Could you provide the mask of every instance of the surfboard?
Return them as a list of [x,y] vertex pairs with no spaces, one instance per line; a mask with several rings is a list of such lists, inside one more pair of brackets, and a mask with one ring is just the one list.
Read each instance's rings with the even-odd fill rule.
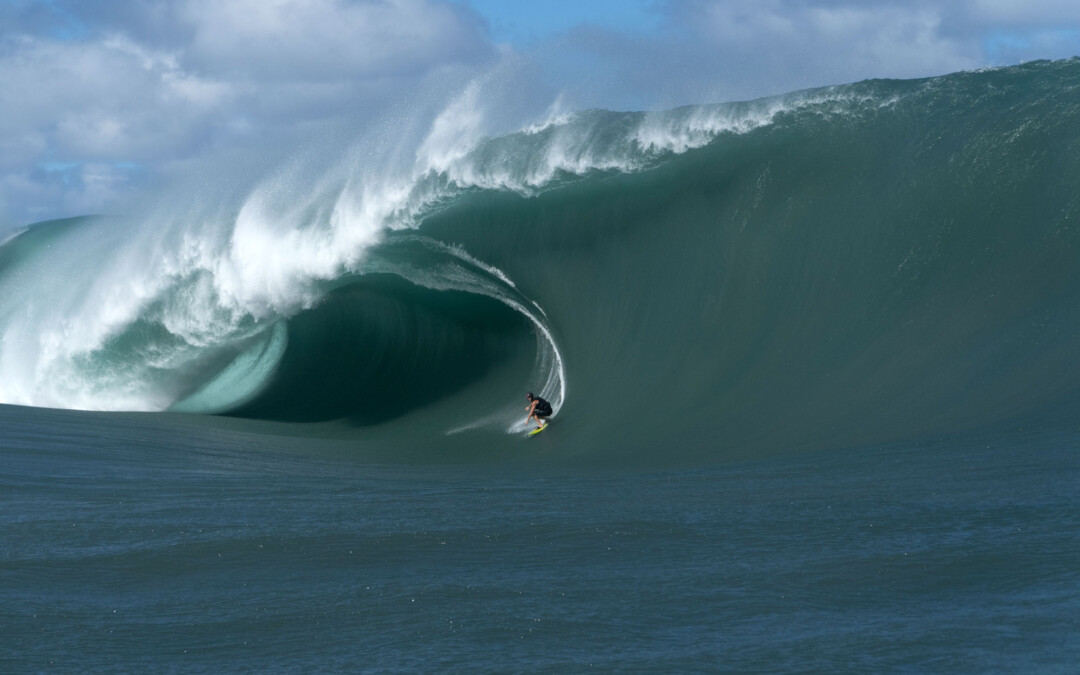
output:
[[543,425],[545,426],[535,429],[534,429],[527,434],[528,438],[535,435],[546,429],[549,425]]

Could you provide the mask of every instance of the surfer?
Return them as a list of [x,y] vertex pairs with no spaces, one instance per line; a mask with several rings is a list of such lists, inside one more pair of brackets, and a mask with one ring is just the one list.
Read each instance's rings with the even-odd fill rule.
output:
[[530,392],[525,396],[531,402],[527,408],[529,415],[526,421],[527,425],[530,420],[536,420],[538,430],[546,426],[548,417],[552,415],[553,411],[550,404],[542,398],[534,395]]

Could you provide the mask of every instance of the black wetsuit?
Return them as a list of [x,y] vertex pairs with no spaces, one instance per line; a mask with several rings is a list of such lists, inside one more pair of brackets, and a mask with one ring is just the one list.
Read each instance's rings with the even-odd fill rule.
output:
[[551,405],[545,400],[539,397],[533,397],[536,405],[533,411],[537,417],[549,417],[553,412]]

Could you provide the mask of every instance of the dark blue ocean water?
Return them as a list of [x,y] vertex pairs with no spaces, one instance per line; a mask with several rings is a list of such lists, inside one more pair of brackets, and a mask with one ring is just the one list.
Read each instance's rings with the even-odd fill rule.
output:
[[[548,465],[379,465],[359,460],[344,447],[208,426],[207,418],[116,416],[3,407],[0,413],[0,669],[7,672],[138,671],[568,671],[1073,672],[1080,659],[1080,432],[1024,430],[649,472],[583,470],[565,462]],[[535,441],[510,441],[507,453],[544,453],[541,439],[561,433],[557,426]]]

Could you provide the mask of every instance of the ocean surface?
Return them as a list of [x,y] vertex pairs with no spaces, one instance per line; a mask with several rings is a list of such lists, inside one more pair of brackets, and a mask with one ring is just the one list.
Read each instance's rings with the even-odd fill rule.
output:
[[[381,128],[334,152],[311,152],[258,177],[186,185],[118,216],[89,216],[32,225],[0,244],[0,668],[7,672],[138,671],[457,671],[1074,672],[1080,651],[1080,59],[905,81],[868,81],[753,101],[643,113],[598,110],[562,113],[498,136],[474,131],[479,103],[463,97],[426,124],[406,119],[397,135]],[[527,390],[553,402],[552,428],[524,438]]]

